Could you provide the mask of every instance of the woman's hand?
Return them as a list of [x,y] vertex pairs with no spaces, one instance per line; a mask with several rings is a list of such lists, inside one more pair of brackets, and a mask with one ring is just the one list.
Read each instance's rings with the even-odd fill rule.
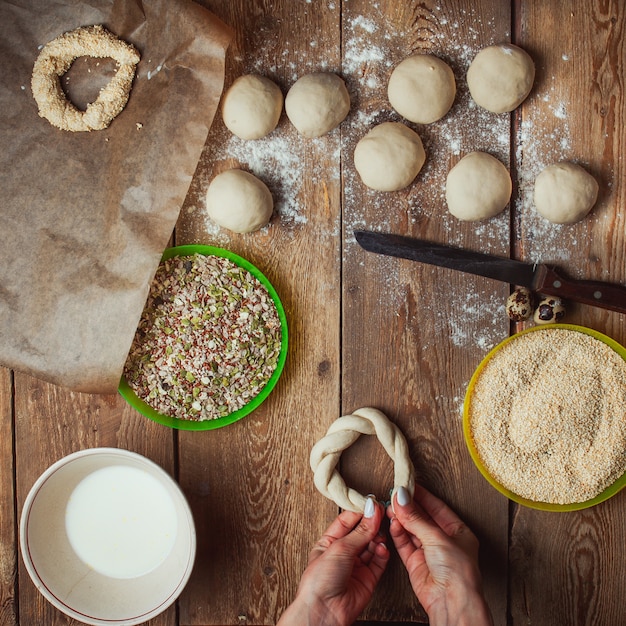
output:
[[287,609],[278,622],[278,626],[347,626],[353,623],[369,602],[389,560],[389,552],[379,532],[384,510],[372,497],[368,497],[363,515],[347,511],[342,512],[329,527],[310,553],[308,565],[302,577],[295,600]]
[[396,494],[393,508],[388,508],[388,514],[391,519],[390,534],[409,575],[414,592],[429,616],[431,626],[458,626],[464,624],[475,626],[492,625],[492,619],[482,591],[481,577],[478,566],[478,541],[473,533],[447,505],[421,486],[416,485],[413,501],[406,489],[401,486]]

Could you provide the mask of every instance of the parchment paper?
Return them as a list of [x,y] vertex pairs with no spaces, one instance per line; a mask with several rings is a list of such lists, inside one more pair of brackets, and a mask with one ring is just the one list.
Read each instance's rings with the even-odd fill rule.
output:
[[[223,87],[225,51],[232,32],[207,10],[190,0],[100,0],[59,2],[16,0],[0,3],[0,301],[0,364],[74,390],[95,393],[115,392],[155,270],[171,235],[214,116]],[[98,23],[135,46],[142,54],[129,100],[122,112],[106,130],[74,133],[53,128],[47,120],[40,118],[30,88],[32,68],[41,46],[65,31]],[[82,59],[76,61],[66,82],[72,101],[93,99],[115,65]],[[89,73],[102,83],[94,88]]]

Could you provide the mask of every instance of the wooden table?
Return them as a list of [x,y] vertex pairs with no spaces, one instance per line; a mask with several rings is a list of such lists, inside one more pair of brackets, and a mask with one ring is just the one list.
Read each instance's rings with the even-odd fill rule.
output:
[[[39,596],[18,556],[16,530],[25,495],[41,472],[64,455],[86,447],[117,446],[146,454],[178,479],[192,506],[199,538],[196,568],[177,605],[149,623],[156,625],[274,624],[293,596],[311,546],[338,511],[315,490],[308,464],[309,450],[336,417],[362,406],[377,406],[405,432],[420,480],[452,505],[480,537],[482,566],[489,603],[497,625],[626,624],[625,591],[626,491],[594,509],[565,514],[547,513],[516,506],[492,489],[473,466],[463,441],[461,415],[465,390],[472,372],[489,349],[513,331],[503,310],[510,286],[476,277],[365,253],[354,241],[353,228],[362,227],[405,234],[517,258],[558,263],[573,277],[626,282],[626,223],[625,96],[626,10],[622,1],[378,0],[204,0],[204,4],[236,30],[227,60],[226,87],[240,74],[258,72],[276,80],[285,92],[301,74],[329,70],[344,76],[352,98],[352,110],[341,128],[317,140],[301,139],[284,116],[277,130],[263,142],[234,140],[217,116],[175,231],[176,242],[218,244],[246,257],[267,273],[284,301],[290,328],[290,351],[284,375],[265,405],[228,429],[202,433],[175,432],[138,416],[119,396],[83,396],[6,369],[0,372],[0,624],[30,626],[70,623]],[[432,52],[450,63],[457,77],[458,93],[453,109],[442,122],[416,128],[426,144],[427,163],[414,185],[395,194],[366,190],[355,173],[352,156],[356,142],[374,123],[399,119],[386,100],[386,83],[393,65],[415,52]],[[537,77],[531,97],[513,115],[490,114],[471,104],[464,78],[469,63],[481,46],[509,40],[524,47],[536,61]],[[511,210],[482,223],[460,223],[447,213],[443,192],[447,170],[472,149],[488,151],[509,165],[515,183]],[[235,236],[210,225],[203,213],[203,196],[214,173],[235,166],[247,168],[268,182],[277,203],[270,227],[249,236]],[[587,219],[573,226],[552,226],[533,211],[533,180],[544,166],[563,159],[581,162],[601,183],[600,201]],[[374,438],[362,438],[342,456],[342,475],[354,487],[387,500],[393,466]],[[377,623],[425,621],[396,556],[363,618]],[[625,316],[570,304],[567,321],[588,325],[626,343]]]

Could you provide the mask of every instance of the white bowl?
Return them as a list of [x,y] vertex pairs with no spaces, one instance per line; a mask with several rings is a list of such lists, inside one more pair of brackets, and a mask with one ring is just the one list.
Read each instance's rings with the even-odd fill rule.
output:
[[141,624],[162,612],[175,601],[189,579],[195,558],[196,536],[192,515],[186,499],[176,482],[159,466],[139,454],[116,448],[97,448],[80,451],[61,459],[45,471],[36,482],[25,500],[20,523],[21,552],[27,570],[37,588],[50,603],[67,615],[84,623],[96,626]]

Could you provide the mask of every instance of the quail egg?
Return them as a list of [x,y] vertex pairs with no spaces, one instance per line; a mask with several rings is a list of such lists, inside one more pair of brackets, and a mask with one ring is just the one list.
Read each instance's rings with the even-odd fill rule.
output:
[[562,302],[559,298],[551,297],[541,299],[534,313],[534,321],[538,324],[542,324],[555,323],[561,321],[565,315],[565,308]]
[[520,322],[531,317],[533,309],[533,295],[528,289],[521,287],[514,290],[507,299],[506,310],[510,319],[516,322]]

